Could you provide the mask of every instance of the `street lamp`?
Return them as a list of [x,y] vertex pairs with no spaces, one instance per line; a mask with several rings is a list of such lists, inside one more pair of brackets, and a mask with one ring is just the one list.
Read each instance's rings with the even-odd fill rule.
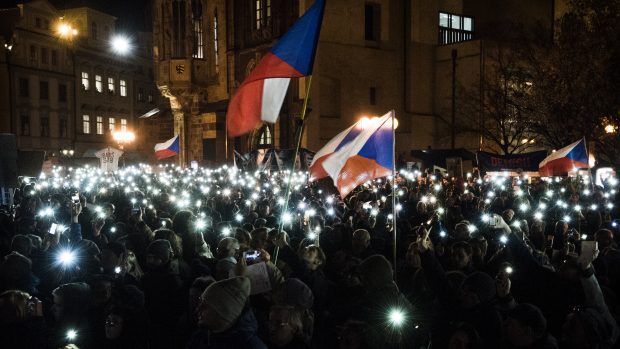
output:
[[70,40],[77,36],[78,32],[78,30],[71,25],[71,24],[64,21],[64,17],[61,17],[58,22],[56,26],[56,31],[59,37],[63,39]]
[[120,131],[116,132],[112,131],[112,137],[118,144],[121,150],[123,150],[125,145],[129,144],[135,140],[135,135],[133,132],[129,131]]
[[[360,128],[364,130],[380,119],[380,117],[374,117],[370,118],[366,116],[362,116],[364,117],[361,117],[358,123]],[[399,125],[398,119],[394,117],[394,129],[397,129]]]
[[609,124],[607,125],[606,125],[604,129],[606,133],[611,134],[611,133],[615,133],[616,131],[616,127],[614,125],[610,124]]
[[128,37],[118,34],[120,35],[116,35],[111,39],[110,44],[111,50],[116,53],[120,55],[125,55],[129,53],[131,51],[132,47],[131,43]]

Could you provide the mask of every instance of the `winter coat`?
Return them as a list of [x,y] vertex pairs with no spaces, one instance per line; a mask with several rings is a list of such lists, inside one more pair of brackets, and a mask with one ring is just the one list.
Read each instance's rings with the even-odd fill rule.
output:
[[250,349],[267,349],[267,347],[257,335],[257,329],[258,327],[256,319],[251,309],[248,306],[243,312],[233,327],[221,333],[214,333],[203,329],[195,332],[185,348],[190,349],[235,349],[239,348]]

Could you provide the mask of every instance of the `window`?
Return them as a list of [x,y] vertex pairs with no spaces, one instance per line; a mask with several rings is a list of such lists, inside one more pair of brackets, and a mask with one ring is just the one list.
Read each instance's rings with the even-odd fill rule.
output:
[[139,88],[138,91],[137,100],[140,102],[144,101],[144,92],[142,88]]
[[22,112],[20,116],[21,131],[21,135],[25,136],[29,136],[30,134],[30,118],[27,112]]
[[[172,16],[172,57],[182,57],[186,54],[185,50],[186,34],[186,1],[173,1]],[[192,4],[198,4],[199,2],[193,0]]]
[[41,137],[48,137],[50,136],[49,117],[47,113],[48,112],[41,112],[40,123],[40,133]]
[[120,95],[124,97],[127,96],[127,91],[126,80],[121,80],[119,81],[120,85]]
[[258,144],[258,148],[263,148],[271,146],[273,142],[272,134],[270,129],[268,125],[263,125],[262,129],[260,131],[260,135]]
[[104,133],[103,122],[103,117],[99,116],[97,116],[96,119],[96,132],[98,135],[102,135]]
[[108,127],[110,131],[115,131],[115,118],[109,118],[108,121]]
[[108,91],[111,95],[112,94],[115,92],[115,87],[114,78],[110,77],[108,77]]
[[99,39],[98,38],[97,35],[97,26],[96,22],[92,22],[91,25],[91,38],[95,40]]
[[37,48],[33,45],[31,45],[30,48],[30,60],[32,64],[36,64],[37,62]]
[[365,6],[365,29],[364,27],[365,39],[367,41],[379,41],[380,33],[380,5],[372,3],[366,3]]
[[204,58],[204,43],[203,30],[202,11],[202,7],[199,1],[192,1],[192,16],[193,36],[192,57],[202,59]]
[[95,83],[96,91],[100,93],[102,92],[102,76],[100,75],[95,75]]
[[65,114],[59,117],[58,133],[60,138],[64,138],[68,136],[68,131],[67,133],[68,127],[68,119]]
[[218,40],[219,42],[218,33],[218,18],[217,9],[215,9],[214,14],[213,22],[214,46],[214,58],[215,68],[216,72],[219,72],[219,58],[218,60],[219,53]]
[[49,24],[50,24],[49,20],[48,19],[44,19],[43,22],[43,28],[49,30],[50,28]]
[[147,96],[147,99],[149,103],[153,103],[153,95],[150,91]]
[[89,115],[84,115],[82,116],[83,132],[85,134],[90,134],[90,120]]
[[38,28],[42,28],[42,23],[41,18],[37,17],[35,19],[35,26]]
[[370,87],[369,92],[369,99],[370,105],[376,105],[376,88],[374,87]]
[[49,97],[49,83],[46,81],[40,81],[40,99],[43,100],[47,100]]
[[127,119],[120,119],[120,131],[125,132],[123,131],[127,131]]
[[48,49],[43,47],[41,49],[41,62],[44,64],[49,64],[49,62]]
[[449,44],[461,42],[473,39],[473,33],[474,27],[473,18],[464,16],[441,12],[439,14],[439,44]]
[[59,84],[58,87],[58,101],[61,102],[66,102],[67,100],[67,85],[63,84]]
[[53,49],[51,51],[51,64],[55,66],[59,64],[58,63],[57,51]]
[[19,96],[22,97],[28,97],[29,95],[29,80],[26,78],[20,78],[19,81]]
[[87,91],[90,89],[89,80],[89,75],[87,72],[83,72],[81,73],[82,81],[82,86],[83,90]]
[[255,0],[255,6],[254,10],[255,14],[255,27],[257,30],[262,28],[266,26],[270,20],[271,16],[271,0]]

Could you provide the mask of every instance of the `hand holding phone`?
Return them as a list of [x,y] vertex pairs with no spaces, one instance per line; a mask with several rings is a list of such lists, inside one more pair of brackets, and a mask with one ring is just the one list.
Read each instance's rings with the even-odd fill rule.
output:
[[55,235],[57,231],[58,225],[56,223],[52,223],[50,229],[49,233],[52,235]]

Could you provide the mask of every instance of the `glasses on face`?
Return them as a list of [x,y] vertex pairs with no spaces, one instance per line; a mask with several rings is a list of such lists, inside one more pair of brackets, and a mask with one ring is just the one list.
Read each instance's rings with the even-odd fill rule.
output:
[[111,327],[116,326],[122,324],[122,321],[117,320],[108,318],[105,322],[105,326],[107,326]]

